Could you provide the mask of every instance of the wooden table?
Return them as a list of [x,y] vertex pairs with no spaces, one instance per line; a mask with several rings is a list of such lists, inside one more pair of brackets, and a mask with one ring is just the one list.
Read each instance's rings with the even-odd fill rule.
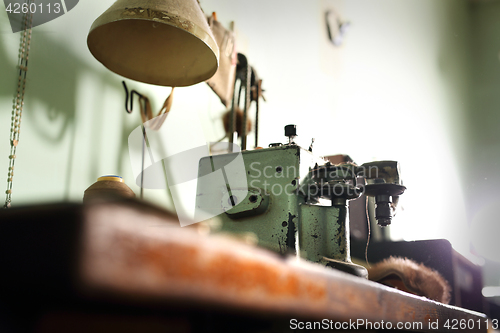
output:
[[[422,332],[486,332],[487,318],[483,314],[439,303],[292,257],[284,257],[226,237],[201,234],[198,228],[180,227],[174,215],[135,200],[97,203],[87,205],[67,204],[20,208],[0,212],[0,314],[0,332],[4,327],[13,331],[58,332],[149,332],[221,332],[227,329],[236,332],[271,332],[318,326],[322,328],[367,330],[387,328]],[[465,323],[470,329],[459,329]],[[444,326],[448,320],[450,330]]]

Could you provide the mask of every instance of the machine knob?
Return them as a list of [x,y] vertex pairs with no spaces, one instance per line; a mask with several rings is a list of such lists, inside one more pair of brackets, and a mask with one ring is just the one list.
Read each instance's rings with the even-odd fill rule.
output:
[[292,144],[294,139],[296,135],[297,137],[296,127],[297,126],[292,124],[290,125],[286,125],[284,129],[285,131],[285,137],[286,135],[289,139],[289,144]]
[[284,129],[285,131],[285,136],[289,137],[292,136],[297,136],[296,131],[296,125],[286,125]]

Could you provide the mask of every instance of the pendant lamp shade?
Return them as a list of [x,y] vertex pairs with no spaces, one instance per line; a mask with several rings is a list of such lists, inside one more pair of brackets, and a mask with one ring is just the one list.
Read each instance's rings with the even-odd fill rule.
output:
[[110,70],[118,74],[136,81],[163,86],[189,86],[206,80],[214,75],[218,67],[219,51],[211,30],[197,0],[118,0],[93,23],[87,39],[88,46],[94,57]]

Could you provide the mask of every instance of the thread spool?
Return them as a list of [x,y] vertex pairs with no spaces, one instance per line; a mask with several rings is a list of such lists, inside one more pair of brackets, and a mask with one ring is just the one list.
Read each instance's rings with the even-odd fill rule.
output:
[[124,183],[122,177],[114,175],[107,175],[98,178],[96,182],[89,187],[84,191],[83,202],[85,203],[91,201],[95,199],[116,198],[128,198],[135,197],[135,193]]

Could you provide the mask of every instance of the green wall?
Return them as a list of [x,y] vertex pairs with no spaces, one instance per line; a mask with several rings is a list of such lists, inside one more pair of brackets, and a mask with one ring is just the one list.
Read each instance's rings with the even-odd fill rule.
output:
[[[500,233],[500,220],[497,209],[500,205],[500,97],[500,1],[478,2],[471,7],[471,65],[472,71],[470,87],[471,97],[471,105],[467,117],[467,131],[468,137],[466,158],[464,162],[467,166],[465,187],[467,195],[467,204],[472,233],[473,242],[477,250],[487,255],[487,258],[498,262],[500,255],[500,246],[498,240]],[[489,261],[486,267],[486,284],[493,285],[500,285],[500,265]]]

